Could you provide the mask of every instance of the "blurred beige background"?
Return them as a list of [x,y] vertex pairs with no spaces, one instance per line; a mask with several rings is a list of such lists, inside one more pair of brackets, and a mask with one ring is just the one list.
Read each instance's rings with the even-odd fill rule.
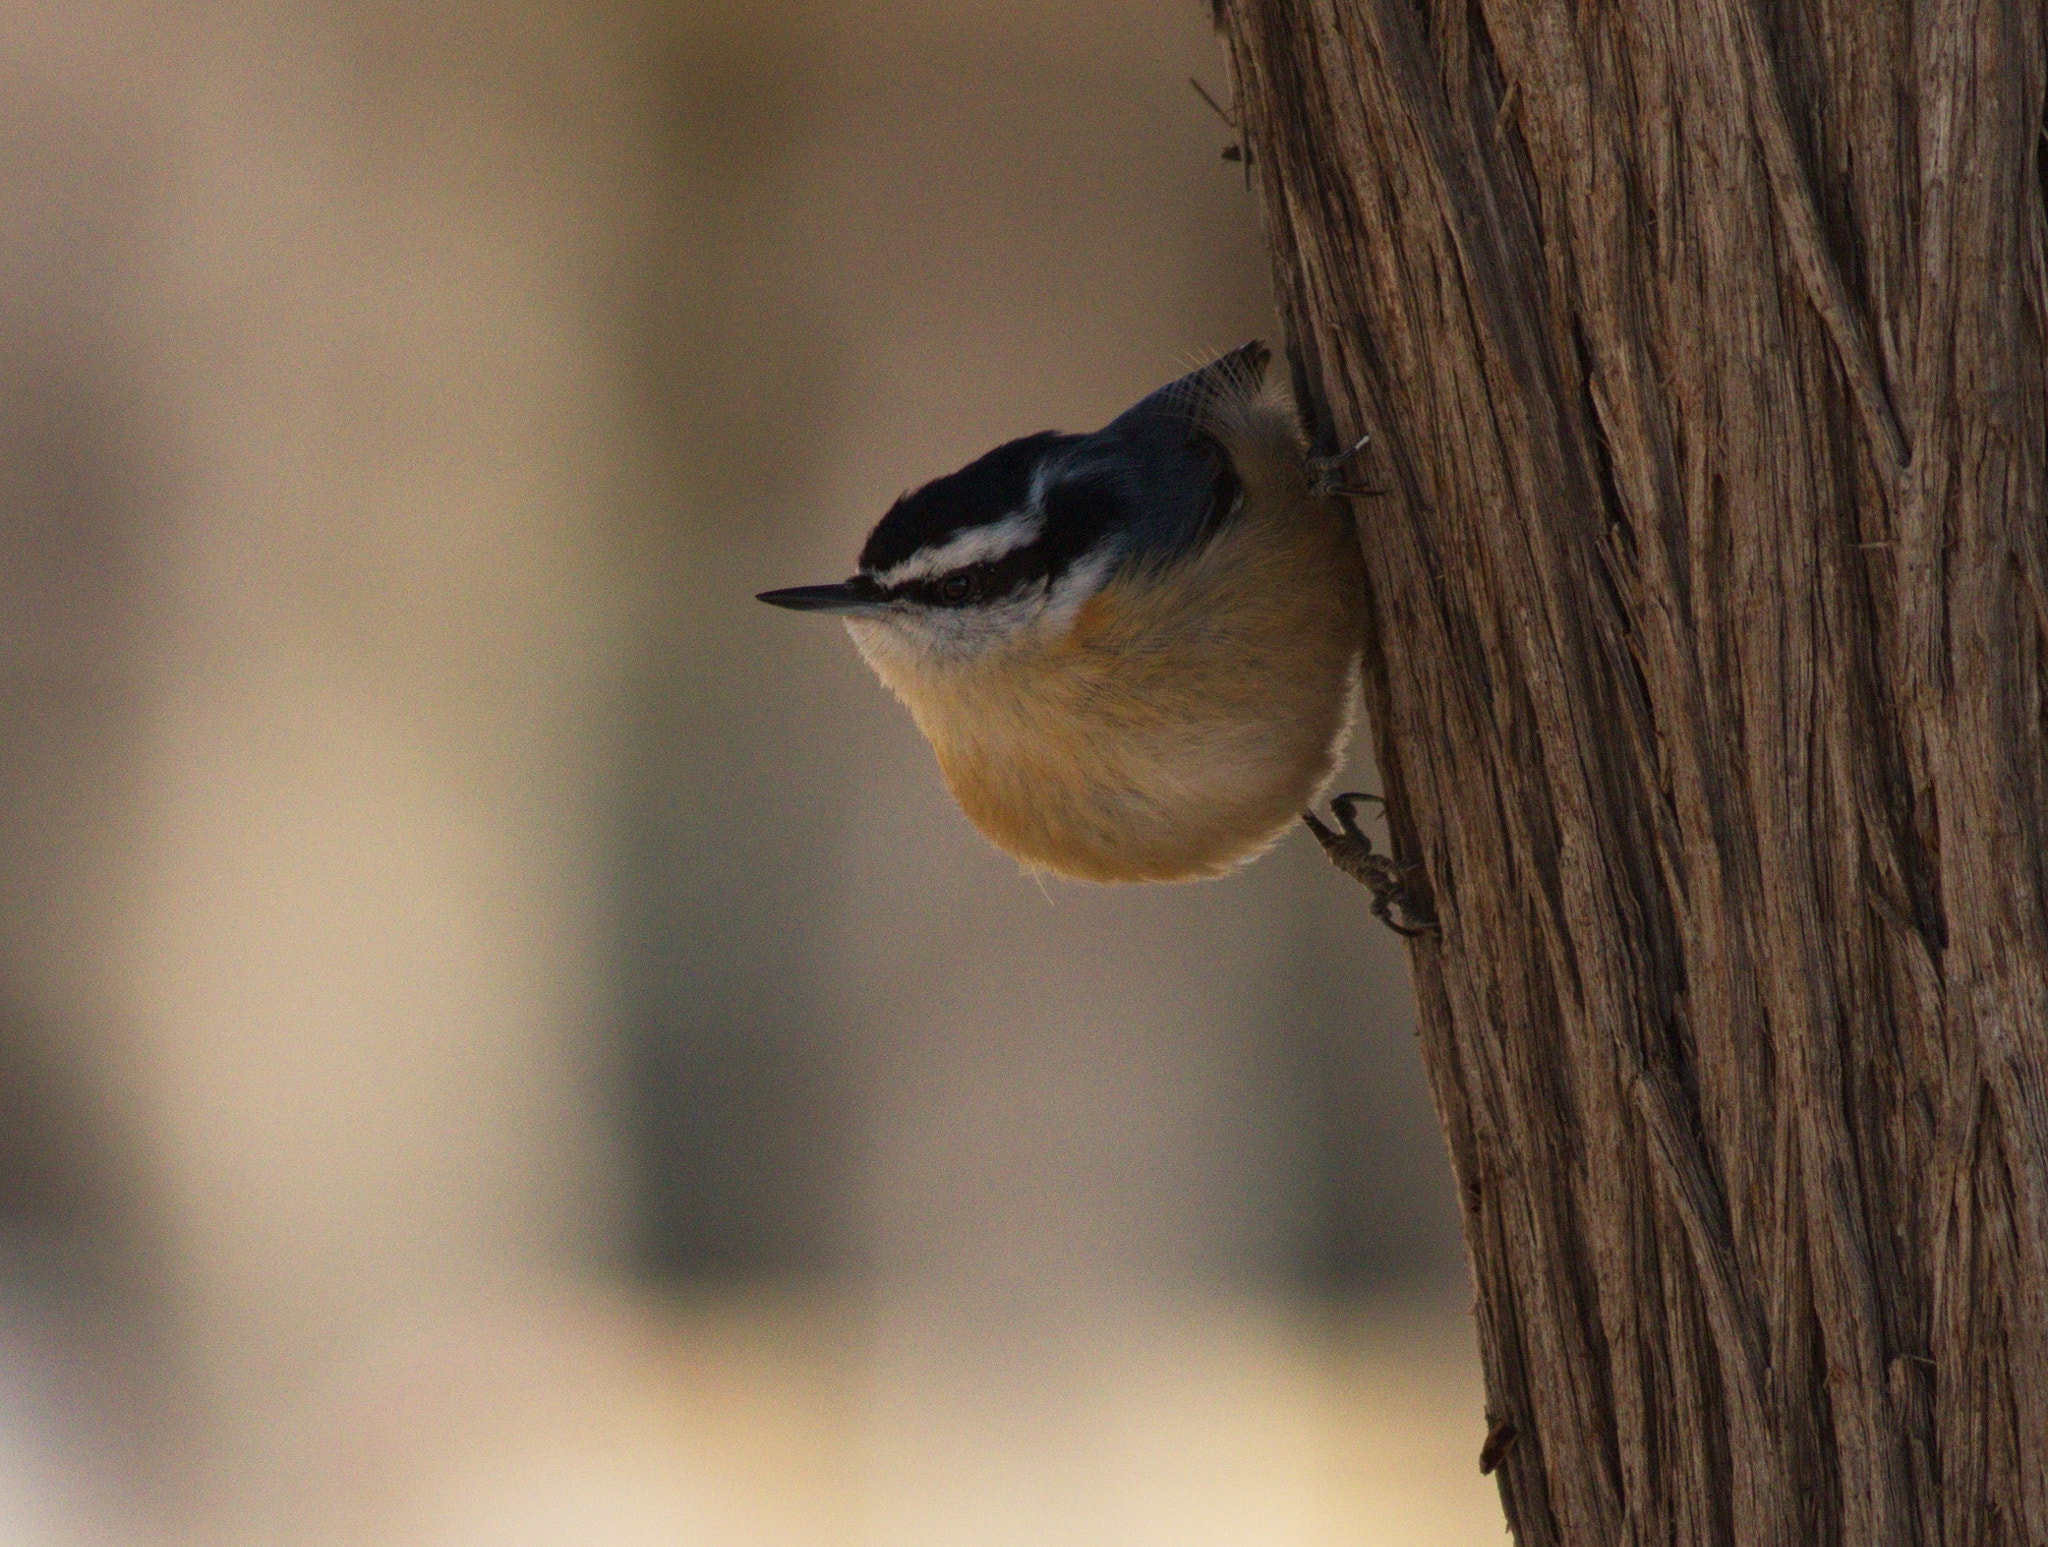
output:
[[0,10],[0,1514],[0,1544],[1437,1544],[1499,1537],[1449,1181],[1414,1052],[1401,954],[1305,841],[1222,884],[1127,892],[1032,883],[970,833],[911,727],[831,625],[757,607],[757,589],[837,578],[893,495],[1021,432],[1092,426],[1190,363],[1271,327],[1251,201],[1187,75],[1224,85],[1202,6],[1187,3],[526,5],[15,0]]

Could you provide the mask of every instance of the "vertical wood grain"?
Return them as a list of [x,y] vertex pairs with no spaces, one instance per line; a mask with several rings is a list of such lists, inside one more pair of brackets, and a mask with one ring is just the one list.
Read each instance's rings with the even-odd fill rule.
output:
[[1402,856],[1421,865],[1443,930],[1413,944],[1424,1047],[1464,1206],[1491,1420],[1515,1428],[1497,1474],[1511,1524],[1523,1543],[2048,1543],[2048,402],[2044,388],[2043,11],[2034,0],[1227,0],[1218,13],[1263,200],[1283,313],[1315,362],[1340,435],[1372,429],[1387,497],[1358,507],[1372,593],[1366,694]]

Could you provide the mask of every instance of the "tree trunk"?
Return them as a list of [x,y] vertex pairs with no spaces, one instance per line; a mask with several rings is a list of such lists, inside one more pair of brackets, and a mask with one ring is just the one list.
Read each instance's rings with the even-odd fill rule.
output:
[[1391,491],[1358,506],[1373,595],[1366,690],[1399,853],[1442,926],[1413,945],[1423,1047],[1461,1192],[1503,1505],[1521,1543],[2048,1543],[2048,426],[2044,405],[2043,7],[2011,0],[1219,0],[1243,128],[1266,209],[1284,315],[1344,441],[1374,431],[1360,476]]

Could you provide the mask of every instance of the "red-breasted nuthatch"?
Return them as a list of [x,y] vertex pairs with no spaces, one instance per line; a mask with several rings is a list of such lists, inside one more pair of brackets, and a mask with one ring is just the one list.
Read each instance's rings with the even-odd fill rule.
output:
[[1268,351],[1255,341],[1156,391],[1091,435],[1044,432],[1013,441],[898,500],[865,542],[857,573],[844,583],[767,592],[759,599],[785,608],[841,614],[866,661],[905,704],[933,747],[952,794],[984,835],[1030,867],[1095,881],[1166,881],[1218,876],[1262,851],[1324,790],[1339,763],[1351,722],[1363,628],[1363,562],[1348,505],[1320,489],[1289,403],[1263,385]]

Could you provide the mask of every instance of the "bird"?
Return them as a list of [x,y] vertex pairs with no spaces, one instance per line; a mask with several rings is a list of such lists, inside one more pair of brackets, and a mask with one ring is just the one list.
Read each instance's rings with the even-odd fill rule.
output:
[[1350,506],[1324,475],[1332,458],[1312,457],[1285,391],[1265,379],[1270,351],[1254,340],[1159,388],[1091,434],[1045,431],[1013,440],[899,498],[872,530],[847,581],[763,592],[758,599],[781,608],[841,616],[865,662],[905,706],[933,749],[947,787],[977,830],[1029,870],[1094,882],[1171,882],[1222,877],[1268,849],[1331,784],[1351,733],[1365,623],[1365,567]]

